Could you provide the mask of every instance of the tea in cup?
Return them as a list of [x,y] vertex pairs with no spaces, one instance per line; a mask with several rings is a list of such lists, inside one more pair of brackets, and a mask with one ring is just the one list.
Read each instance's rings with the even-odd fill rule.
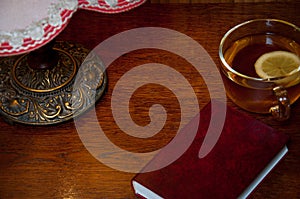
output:
[[285,120],[289,118],[290,114],[290,105],[296,101],[300,96],[300,28],[286,21],[275,19],[255,19],[237,25],[228,31],[221,40],[219,48],[219,55],[221,62],[220,69],[225,87],[228,96],[235,104],[248,111],[258,113],[272,113],[273,117],[279,120]]

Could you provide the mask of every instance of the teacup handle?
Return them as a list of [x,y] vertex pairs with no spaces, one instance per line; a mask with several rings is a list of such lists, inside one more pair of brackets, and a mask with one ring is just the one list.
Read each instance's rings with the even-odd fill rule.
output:
[[270,111],[275,119],[282,121],[287,120],[290,116],[291,107],[290,106],[290,101],[288,95],[288,93],[283,86],[278,86],[274,88],[273,89],[274,94],[277,98],[278,104],[270,108]]

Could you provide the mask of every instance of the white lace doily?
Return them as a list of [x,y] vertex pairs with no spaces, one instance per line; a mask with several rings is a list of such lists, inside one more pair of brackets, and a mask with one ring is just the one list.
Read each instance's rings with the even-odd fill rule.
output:
[[147,0],[28,0],[24,1],[16,0],[0,0],[0,56],[16,55],[36,49],[50,41],[62,31],[66,26],[73,14],[78,9],[85,9],[107,13],[116,13],[126,11],[138,6]]

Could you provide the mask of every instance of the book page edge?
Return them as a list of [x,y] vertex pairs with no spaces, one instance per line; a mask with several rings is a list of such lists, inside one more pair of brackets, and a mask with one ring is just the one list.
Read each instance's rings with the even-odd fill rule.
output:
[[134,190],[136,194],[141,196],[145,198],[146,199],[163,199],[163,198],[152,191],[139,183],[136,181],[132,181],[132,183]]
[[288,149],[286,145],[280,150],[280,151],[268,164],[259,174],[254,180],[242,193],[238,198],[238,199],[242,199],[247,198],[250,194],[258,185],[266,176],[267,174],[271,172],[271,171],[285,155],[288,151]]

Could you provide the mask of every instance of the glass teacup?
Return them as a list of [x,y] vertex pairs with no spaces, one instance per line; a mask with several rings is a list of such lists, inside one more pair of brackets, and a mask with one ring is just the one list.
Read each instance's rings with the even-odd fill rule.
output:
[[255,19],[237,25],[228,31],[221,40],[219,48],[219,55],[221,62],[221,68],[220,68],[228,97],[236,104],[247,111],[258,113],[272,113],[273,117],[279,120],[285,120],[289,118],[290,114],[290,105],[296,101],[300,96],[300,65],[292,72],[282,76],[271,78],[263,78],[257,75],[254,65],[258,58],[264,54],[276,51],[289,51],[300,58],[300,28],[286,21],[275,19]]

